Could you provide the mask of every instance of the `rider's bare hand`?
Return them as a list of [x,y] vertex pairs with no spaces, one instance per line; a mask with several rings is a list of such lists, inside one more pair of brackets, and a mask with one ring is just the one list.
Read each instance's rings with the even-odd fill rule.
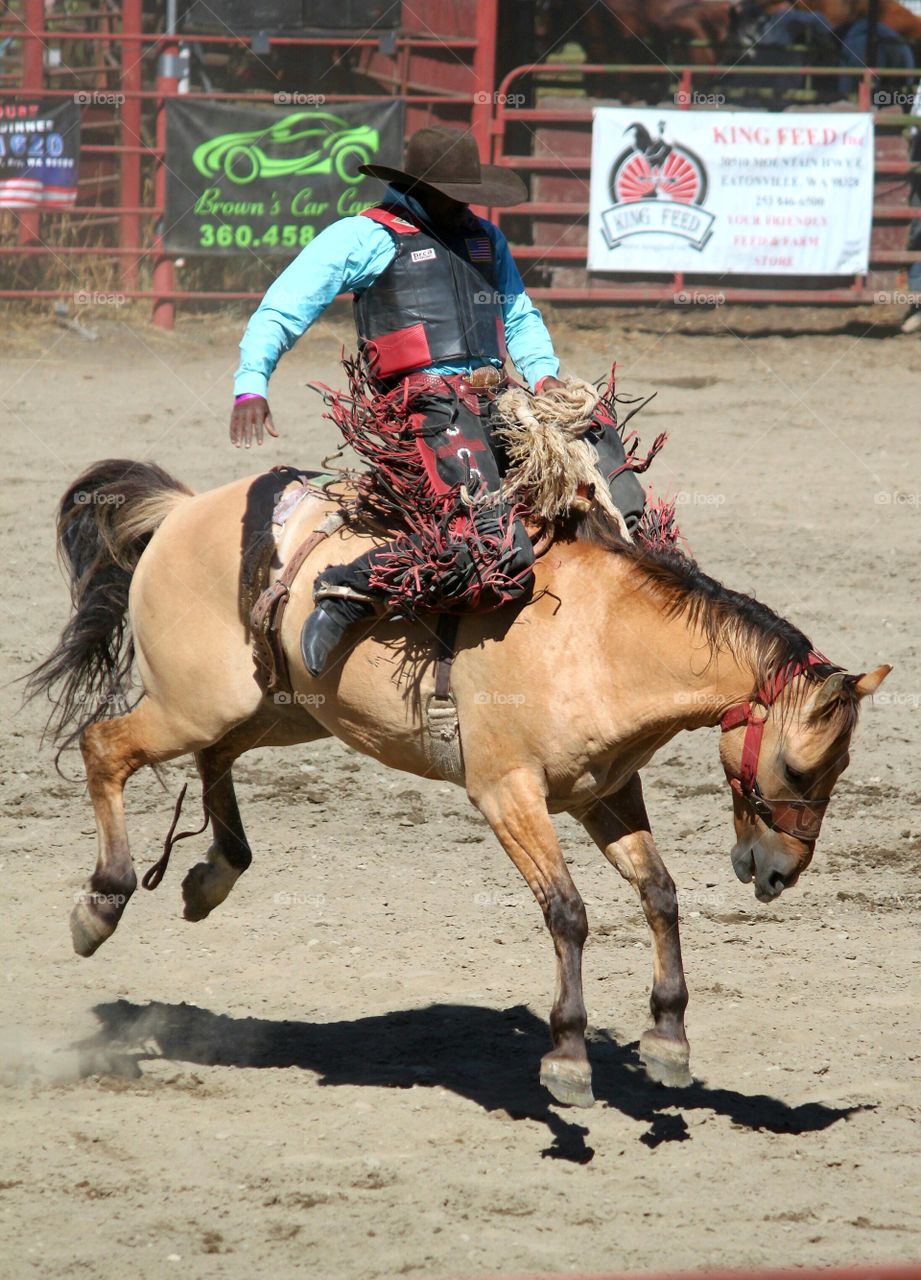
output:
[[235,404],[231,415],[230,426],[230,439],[234,446],[250,448],[254,440],[260,446],[263,442],[265,432],[277,439],[279,433],[275,428],[267,400],[261,396],[254,396]]
[[560,387],[565,387],[565,384],[559,379],[552,375],[548,375],[541,379],[538,384],[539,388],[538,393],[539,394],[545,391]]

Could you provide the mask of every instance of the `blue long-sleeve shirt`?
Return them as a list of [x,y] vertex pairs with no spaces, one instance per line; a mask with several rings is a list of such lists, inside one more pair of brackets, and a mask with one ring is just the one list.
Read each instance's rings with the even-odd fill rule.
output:
[[[234,380],[234,394],[253,393],[266,396],[269,379],[282,355],[288,351],[340,293],[364,291],[392,262],[397,252],[392,235],[375,220],[358,215],[339,220],[322,231],[274,281],[250,319],[240,344],[241,358]],[[559,362],[541,315],[528,296],[502,231],[493,223],[482,222],[493,246],[507,351],[517,368],[533,387],[541,377],[558,374]],[[413,213],[425,220],[425,212],[416,200],[389,187],[386,201],[407,205]],[[458,361],[427,366],[429,371],[443,373],[470,371],[470,362]]]

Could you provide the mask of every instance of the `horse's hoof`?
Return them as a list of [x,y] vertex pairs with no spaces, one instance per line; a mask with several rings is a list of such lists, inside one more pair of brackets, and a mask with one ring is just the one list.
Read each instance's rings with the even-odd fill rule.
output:
[[543,1061],[541,1065],[540,1078],[541,1084],[549,1091],[556,1101],[565,1105],[586,1108],[593,1106],[595,1101],[591,1085],[591,1072],[587,1063],[583,1064],[552,1059]]
[[115,929],[115,925],[107,923],[91,910],[87,904],[81,902],[74,906],[70,916],[70,927],[74,950],[80,956],[86,958],[94,954],[101,944],[109,938]]
[[241,873],[229,864],[221,853],[212,848],[207,855],[207,859],[190,868],[182,883],[182,894],[184,902],[184,919],[193,922],[198,922],[206,918],[214,908],[224,901]]
[[671,1088],[686,1088],[694,1083],[689,1067],[689,1051],[686,1046],[671,1043],[652,1033],[646,1033],[640,1039],[639,1056],[648,1077],[652,1080]]
[[202,862],[192,867],[184,878],[181,888],[184,905],[183,915],[187,921],[196,922],[203,920],[209,915],[215,904],[208,899],[206,884],[213,875],[213,869],[208,863]]

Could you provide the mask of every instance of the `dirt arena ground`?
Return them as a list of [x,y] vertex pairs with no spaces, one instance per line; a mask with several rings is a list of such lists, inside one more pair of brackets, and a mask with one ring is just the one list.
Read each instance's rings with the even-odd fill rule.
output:
[[[891,661],[896,670],[863,719],[812,866],[797,888],[765,908],[730,870],[731,817],[713,730],[675,740],[646,772],[652,822],[681,895],[695,1086],[676,1092],[645,1082],[634,1049],[646,1022],[650,961],[646,929],[633,895],[569,819],[559,826],[592,922],[585,966],[597,1106],[587,1113],[555,1106],[536,1084],[555,972],[550,943],[531,895],[460,791],[388,772],[334,743],[248,755],[237,768],[238,793],[256,859],[225,905],[200,925],[182,921],[178,886],[207,839],[180,844],[161,888],[135,896],[117,933],[90,961],[72,955],[66,917],[95,857],[93,818],[81,783],[60,780],[39,741],[42,707],[21,709],[13,680],[46,652],[67,616],[67,593],[53,557],[52,510],[65,485],[92,460],[108,455],[153,458],[194,487],[206,488],[282,461],[316,465],[334,441],[307,379],[334,381],[348,319],[334,317],[282,362],[271,397],[281,436],[255,456],[233,452],[225,433],[239,320],[184,321],[172,335],[154,332],[141,314],[105,307],[92,316],[99,338],[9,316],[0,359],[4,430],[0,563],[3,569],[2,862],[5,922],[0,943],[0,1277],[437,1277],[875,1262],[921,1258],[921,1051],[918,599],[921,516],[920,345],[874,313],[798,312],[799,336],[779,334],[784,312],[603,311],[549,316],[566,370],[595,378],[616,355],[624,391],[659,394],[638,421],[645,438],[667,426],[672,438],[654,473],[656,489],[679,491],[684,533],[709,572],[768,601],[852,671]],[[140,868],[156,859],[181,781],[197,781],[190,760],[128,785],[129,832]]]

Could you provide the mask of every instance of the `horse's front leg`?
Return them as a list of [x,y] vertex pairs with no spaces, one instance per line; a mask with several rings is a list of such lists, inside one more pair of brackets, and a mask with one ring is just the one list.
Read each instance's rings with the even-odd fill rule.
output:
[[503,846],[528,883],[542,909],[557,955],[557,986],[550,1022],[553,1049],[542,1058],[540,1081],[560,1103],[588,1107],[594,1103],[585,1040],[587,1018],[582,992],[581,959],[588,928],[585,907],[567,869],[546,805],[546,799],[537,777],[520,769],[500,780],[470,789],[471,798],[489,822]]
[[578,815],[607,858],[637,890],[653,939],[653,983],[650,1002],[654,1025],[641,1035],[640,1056],[651,1078],[670,1086],[685,1086],[693,1082],[689,1070],[689,1046],[683,1021],[688,999],[681,954],[677,893],[652,837],[638,773],[624,788]]

